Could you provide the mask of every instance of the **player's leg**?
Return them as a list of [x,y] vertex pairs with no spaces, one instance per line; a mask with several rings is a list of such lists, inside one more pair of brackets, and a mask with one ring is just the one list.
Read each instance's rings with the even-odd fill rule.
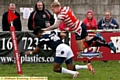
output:
[[83,51],[87,46],[84,45],[84,41],[86,40],[83,39],[81,40],[77,40],[76,42],[77,46],[80,51]]
[[65,60],[66,58],[59,57],[55,57],[54,62],[53,72],[54,71],[60,73],[70,74],[74,76],[72,77],[75,78],[79,75],[79,72],[67,69],[63,67],[61,67],[61,65]]
[[[94,46],[98,47],[102,46],[107,47],[113,51],[115,53],[116,53],[116,49],[113,43],[114,42],[110,42],[108,43],[98,40],[97,40],[93,42],[91,46],[94,47]],[[86,36],[85,38],[85,42],[86,41],[90,40],[89,36]],[[98,34],[97,33],[97,35],[98,35]]]
[[79,50],[82,51],[87,47],[84,43],[86,40],[87,39],[89,39],[88,35],[85,24],[83,22],[81,25],[82,31],[80,36],[78,33],[75,33],[76,39],[76,43],[78,47]]
[[82,69],[89,69],[87,70],[91,71],[92,75],[93,73],[94,75],[95,71],[91,64],[89,63],[86,65],[74,65],[74,66],[71,64],[66,64],[68,68],[69,69],[73,70],[72,69],[75,71]]
[[[81,39],[83,40],[77,40],[76,42],[79,50],[82,51],[86,48],[90,47],[94,47],[94,46],[98,47],[102,46],[107,47],[113,51],[115,53],[116,53],[116,49],[113,43],[114,42],[105,43],[99,40],[93,41],[92,40],[90,41],[91,40],[85,41],[85,39]],[[87,35],[87,37],[88,37],[88,36]],[[90,46],[90,44],[91,44],[91,45]]]
[[62,57],[55,57],[54,60],[53,67],[53,71],[57,72],[61,72],[61,65],[64,61],[66,58]]
[[[101,35],[97,33],[93,38],[89,39],[88,34],[86,29],[86,25],[82,23],[82,26],[81,24],[82,31],[81,36],[76,33],[75,32],[76,38],[76,42],[79,50],[82,51],[86,48],[91,47],[94,43],[95,42],[98,40],[102,42],[103,44],[100,45],[96,44],[97,46],[101,46],[101,45],[109,48],[115,52],[116,52],[116,50],[114,44],[111,42],[107,44],[106,44],[105,40]],[[88,39],[90,40],[87,40]]]
[[92,41],[88,41],[90,40],[88,34],[87,29],[86,31],[86,26],[83,22],[80,27],[83,29],[81,29],[82,31],[80,36],[78,33],[75,33],[76,39],[76,43],[78,47],[79,50],[82,51],[86,48],[90,46],[88,45],[91,45]]
[[73,54],[72,50],[70,49],[68,54],[67,59],[65,62],[68,69],[71,70],[75,71],[81,69],[88,69],[89,70],[94,74],[95,71],[94,70],[91,64],[89,63],[86,65],[74,65],[73,67],[73,62],[72,57],[68,57],[72,54]]
[[114,42],[105,43],[98,40],[96,41],[91,45],[94,46],[98,47],[101,46],[108,47],[110,49],[115,53],[116,53],[116,49],[113,43]]
[[74,70],[87,69],[93,74],[95,73],[95,71],[91,64],[91,63],[86,64],[88,65],[74,65]]
[[86,65],[74,65],[73,67],[73,63],[72,58],[69,59],[65,61],[65,62],[68,69],[71,70],[76,71],[80,69],[88,69],[88,66]]
[[[79,72],[70,70],[63,67],[61,67],[61,64],[67,59],[68,49],[69,48],[68,45],[64,44],[61,44],[57,47],[56,52],[56,57],[54,59],[54,66],[53,70],[56,72],[69,74],[73,75],[73,78],[76,78],[76,76],[74,76],[79,74]],[[73,56],[72,54],[71,56]]]

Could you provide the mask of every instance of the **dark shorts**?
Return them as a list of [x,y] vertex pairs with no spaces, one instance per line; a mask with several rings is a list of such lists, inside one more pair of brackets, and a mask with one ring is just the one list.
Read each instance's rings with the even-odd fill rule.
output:
[[78,33],[75,33],[76,39],[77,40],[81,40],[88,36],[88,33],[86,29],[86,25],[83,23],[81,25],[82,31],[81,35],[78,35]]
[[71,58],[67,60],[65,59],[67,58],[61,57],[55,57],[54,60],[55,63],[59,63],[60,64],[64,63],[64,60],[66,64],[71,64],[72,62],[72,58]]

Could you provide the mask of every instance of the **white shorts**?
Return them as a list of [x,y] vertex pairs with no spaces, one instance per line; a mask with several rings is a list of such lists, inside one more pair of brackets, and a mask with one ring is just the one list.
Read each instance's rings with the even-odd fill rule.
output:
[[72,50],[71,50],[70,46],[67,46],[69,45],[62,43],[64,44],[59,44],[56,49],[56,57],[63,57],[67,59],[65,60],[72,58],[74,55]]

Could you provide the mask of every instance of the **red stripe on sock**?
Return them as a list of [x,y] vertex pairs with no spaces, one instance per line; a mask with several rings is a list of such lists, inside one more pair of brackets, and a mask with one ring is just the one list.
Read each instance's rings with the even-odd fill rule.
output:
[[85,40],[83,43],[86,48],[90,47],[89,46],[86,42]]

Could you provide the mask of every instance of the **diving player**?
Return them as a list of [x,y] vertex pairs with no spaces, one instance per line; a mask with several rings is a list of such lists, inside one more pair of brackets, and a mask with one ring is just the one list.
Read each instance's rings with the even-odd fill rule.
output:
[[[84,69],[88,69],[90,71],[94,74],[95,71],[94,70],[91,64],[89,63],[86,65],[74,65],[73,67],[73,63],[72,58],[74,55],[70,47],[66,44],[62,42],[62,39],[67,35],[64,33],[60,32],[50,31],[50,33],[44,34],[43,35],[43,30],[42,30],[38,27],[36,27],[33,32],[33,34],[35,34],[39,39],[39,43],[36,48],[32,51],[26,51],[25,53],[29,55],[32,54],[33,54],[39,51],[42,45],[46,44],[49,47],[56,52],[55,55],[54,62],[54,66],[53,70],[56,72],[63,73],[65,73],[73,75],[73,78],[76,78],[79,74],[80,73],[75,70]],[[64,61],[65,62],[67,67],[67,69],[63,67],[61,67],[61,65]]]

